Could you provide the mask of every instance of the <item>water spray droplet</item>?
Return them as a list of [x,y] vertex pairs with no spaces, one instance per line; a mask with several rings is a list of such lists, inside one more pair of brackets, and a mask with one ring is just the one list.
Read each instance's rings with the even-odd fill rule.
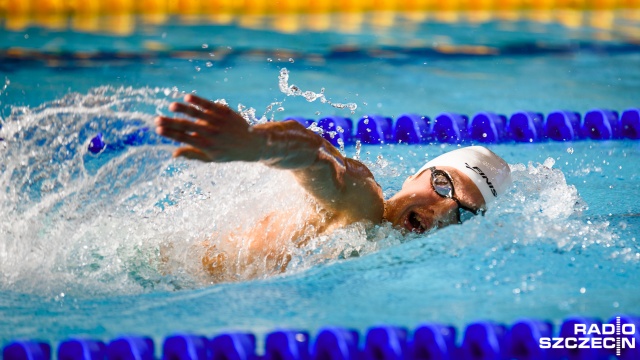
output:
[[355,147],[355,153],[354,158],[355,160],[359,160],[360,156],[361,148],[362,146],[360,140],[356,140]]
[[324,93],[325,89],[321,88],[320,92],[316,93],[312,91],[302,91],[299,87],[294,84],[289,85],[288,81],[289,79],[289,72],[286,68],[282,68],[278,77],[279,81],[279,87],[282,93],[286,94],[288,96],[301,96],[305,98],[308,102],[313,102],[319,99],[321,103],[327,103],[333,107],[341,109],[346,108],[354,112],[358,105],[354,103],[341,104],[343,103],[334,103],[325,97]]

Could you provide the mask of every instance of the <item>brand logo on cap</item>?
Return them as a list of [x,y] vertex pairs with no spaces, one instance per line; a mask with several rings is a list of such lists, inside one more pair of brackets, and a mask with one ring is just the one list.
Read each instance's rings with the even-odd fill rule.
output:
[[489,179],[482,170],[478,167],[472,167],[467,163],[465,163],[466,167],[479,175],[483,178],[484,178],[494,197],[497,197],[497,192]]

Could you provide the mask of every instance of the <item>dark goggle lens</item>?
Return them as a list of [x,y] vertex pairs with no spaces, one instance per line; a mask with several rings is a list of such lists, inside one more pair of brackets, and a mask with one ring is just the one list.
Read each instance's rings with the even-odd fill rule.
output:
[[437,194],[444,197],[452,197],[453,186],[448,178],[443,174],[436,173],[433,177],[433,181],[432,179],[434,189]]

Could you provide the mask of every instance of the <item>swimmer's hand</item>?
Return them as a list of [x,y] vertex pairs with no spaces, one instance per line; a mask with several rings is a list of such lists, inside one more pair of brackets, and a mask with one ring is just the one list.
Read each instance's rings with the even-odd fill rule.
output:
[[329,142],[295,121],[271,122],[250,126],[245,119],[225,105],[209,101],[190,94],[184,97],[185,103],[172,103],[168,109],[195,119],[194,121],[183,118],[157,117],[156,122],[158,134],[185,144],[174,152],[174,156],[210,162],[248,161],[259,162],[271,167],[292,171],[298,183],[303,187],[326,209],[346,224],[351,222],[367,220],[378,224],[383,218],[384,202],[381,189],[366,166],[359,161],[345,157]]
[[175,118],[160,116],[155,119],[156,132],[160,135],[188,145],[179,148],[173,153],[173,157],[183,157],[208,162],[251,161],[259,160],[262,143],[262,137],[254,133],[245,119],[226,105],[210,101],[188,93],[184,98],[184,103],[175,102],[169,106],[169,110],[186,115],[197,120],[193,121],[183,118]]

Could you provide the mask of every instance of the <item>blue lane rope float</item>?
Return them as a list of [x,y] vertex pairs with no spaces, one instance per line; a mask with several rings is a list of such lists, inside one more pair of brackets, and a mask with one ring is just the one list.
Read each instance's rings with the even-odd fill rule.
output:
[[506,116],[489,112],[481,112],[472,117],[469,121],[467,127],[468,128],[467,133],[467,137],[480,142],[493,143],[501,142],[501,139],[506,139],[507,120]]
[[366,144],[379,144],[388,143],[392,140],[393,122],[392,118],[378,115],[366,115],[358,121],[356,133],[357,139]]
[[102,133],[98,133],[93,137],[90,140],[87,146],[88,151],[93,154],[98,154],[102,152],[111,152],[120,151],[128,147],[133,147],[145,145],[168,144],[177,144],[177,143],[157,135],[154,131],[147,127],[141,127],[118,137],[106,138]]
[[283,120],[293,120],[299,122],[299,123],[307,128],[316,122],[312,119],[310,119],[300,116],[291,116],[293,117],[288,117]]
[[359,340],[359,336],[358,331],[334,327],[328,327],[322,329],[319,331],[312,349],[312,360],[344,360],[357,359],[359,352],[358,346]]
[[47,343],[36,341],[15,341],[4,347],[3,352],[3,360],[49,360],[51,357],[51,346]]
[[640,139],[640,109],[634,108],[636,109],[629,109],[624,112],[621,117],[621,132],[623,136],[628,138],[635,139]]
[[468,117],[465,115],[446,112],[448,113],[441,113],[435,117],[431,130],[432,137],[436,142],[445,143],[460,143],[465,139]]
[[467,326],[462,344],[460,348],[461,357],[465,359],[508,359],[506,339],[507,330],[504,325],[488,322],[476,322]]
[[404,114],[399,116],[393,129],[393,140],[397,143],[418,144],[429,138],[430,134],[430,125],[431,121],[428,117],[415,114]]
[[[529,143],[549,140],[560,141],[575,141],[585,139],[601,140],[628,139],[640,139],[640,108],[630,108],[620,113],[606,109],[593,109],[582,115],[574,111],[560,110],[550,112],[546,117],[540,113],[528,111],[518,111],[508,117],[504,115],[491,112],[480,112],[470,117],[462,114],[447,112],[439,114],[432,119],[427,116],[415,114],[402,114],[395,121],[391,118],[379,115],[364,115],[356,124],[349,118],[337,116],[324,117],[317,121],[304,117],[289,117],[284,120],[294,120],[306,127],[320,131],[321,135],[335,146],[350,145],[358,141],[363,144],[378,144],[401,143],[411,144],[442,143],[489,143],[520,142]],[[174,142],[158,136],[147,127],[142,127],[115,139],[108,139],[101,133],[96,134],[88,143],[87,148],[90,153],[98,154],[104,151],[118,151],[130,146],[151,145],[161,143],[169,144]]]
[[280,330],[269,333],[266,338],[265,345],[265,353],[263,359],[266,360],[310,360],[309,347],[309,334],[303,331],[287,330]]
[[410,358],[415,360],[422,359],[451,359],[456,349],[456,330],[454,327],[440,324],[422,324],[415,330],[412,341],[410,343]]
[[104,141],[102,133],[99,133],[91,139],[88,145],[88,151],[96,155],[105,149],[106,145]]
[[[357,331],[338,327],[326,327],[319,330],[314,340],[304,331],[285,329],[275,330],[266,335],[264,356],[256,353],[256,336],[250,333],[235,332],[220,334],[212,338],[191,334],[173,334],[164,339],[161,360],[427,360],[508,360],[607,360],[614,358],[621,360],[640,360],[640,317],[628,315],[618,315],[605,322],[612,331],[607,333],[576,331],[576,323],[586,329],[595,328],[604,329],[601,320],[585,317],[570,317],[565,319],[555,334],[551,322],[534,319],[520,319],[510,327],[498,323],[487,321],[474,322],[466,326],[460,345],[456,345],[456,328],[440,324],[421,324],[411,334],[406,328],[391,326],[378,326],[369,328],[363,342],[359,342],[360,336]],[[97,339],[72,339],[61,342],[58,348],[58,360],[155,360],[153,341],[149,337],[126,336],[117,338],[106,344]],[[3,348],[3,360],[51,360],[51,346],[45,342],[18,340],[10,343]],[[578,338],[601,344],[600,348],[575,346],[570,348],[541,348],[541,338],[554,339],[559,338]],[[604,340],[613,338],[617,346],[602,347]],[[618,346],[625,342],[634,346]]]
[[619,116],[617,112],[603,109],[596,109],[590,111],[585,114],[584,121],[581,128],[582,136],[594,139],[610,139],[618,137],[620,133],[619,128]]
[[155,360],[154,349],[154,343],[152,339],[148,337],[130,336],[123,336],[110,342],[107,347],[107,359],[112,360]]
[[[209,346],[210,360],[256,360],[256,338],[254,334],[237,332],[235,333],[228,333],[219,335],[213,338]],[[193,359],[174,359],[177,360],[195,360]]]
[[578,112],[560,110],[552,112],[547,116],[547,120],[544,124],[545,134],[548,138],[558,141],[568,141],[577,140],[582,138],[580,130],[581,116]]
[[553,327],[551,323],[532,319],[523,319],[518,321],[514,324],[509,332],[507,341],[509,348],[507,349],[509,354],[515,358],[522,360],[530,360],[545,359],[551,356],[549,349],[544,349],[539,346],[539,339],[542,337],[552,337],[552,333]]
[[346,144],[352,143],[353,123],[351,119],[338,116],[333,116],[329,117],[326,117],[319,120],[317,126],[323,129],[322,136],[329,141],[335,146],[339,146],[341,140],[343,145]]
[[524,111],[520,111],[515,113],[510,117],[508,125],[508,138],[509,138],[516,142],[537,142],[544,138],[545,134],[544,121],[544,115],[540,113]]
[[[162,360],[188,359],[195,360],[208,360],[208,341],[207,337],[188,334],[175,334],[166,338],[163,344],[163,351]],[[75,359],[68,359],[71,360],[80,360],[77,358]]]
[[70,339],[61,343],[58,348],[58,360],[73,360],[77,359],[98,360],[104,359],[106,357],[107,349],[106,345],[102,341],[87,339]]
[[369,329],[365,339],[365,343],[362,355],[362,360],[403,360],[407,353],[407,343],[408,333],[406,329],[398,327],[388,326],[382,326]]

